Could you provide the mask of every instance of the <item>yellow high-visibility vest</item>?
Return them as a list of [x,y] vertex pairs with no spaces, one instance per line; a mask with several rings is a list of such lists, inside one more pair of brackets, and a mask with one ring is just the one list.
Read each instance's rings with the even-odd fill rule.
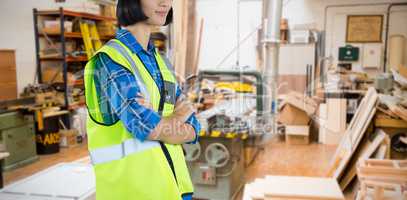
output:
[[[173,145],[155,141],[140,141],[129,133],[121,120],[113,124],[104,124],[101,110],[98,103],[98,96],[94,79],[95,61],[94,56],[87,64],[85,68],[85,93],[88,110],[87,130],[88,138],[88,147],[96,178],[96,200],[181,200],[182,196],[193,193],[193,188],[181,145]],[[106,53],[112,60],[131,72],[135,76],[143,96],[148,99],[155,110],[165,117],[170,115],[174,112],[176,79],[160,55],[156,50],[155,57],[164,81],[164,85],[162,89],[158,87],[141,60],[117,39],[112,39],[95,54]],[[160,91],[165,91],[162,95]]]

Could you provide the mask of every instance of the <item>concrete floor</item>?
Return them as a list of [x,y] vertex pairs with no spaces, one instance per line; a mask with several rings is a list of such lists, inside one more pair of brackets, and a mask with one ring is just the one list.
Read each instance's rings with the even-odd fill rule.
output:
[[[278,138],[274,138],[264,146],[264,148],[258,155],[257,159],[248,167],[246,175],[246,181],[250,182],[257,178],[261,178],[267,175],[279,175],[302,176],[325,176],[329,162],[335,151],[336,147],[317,144],[303,145],[288,145],[283,142],[278,140]],[[6,185],[23,178],[61,162],[71,162],[87,156],[87,152],[86,145],[81,145],[67,149],[63,148],[60,153],[46,156],[40,156],[40,160],[27,166],[11,171],[5,172],[4,176]]]

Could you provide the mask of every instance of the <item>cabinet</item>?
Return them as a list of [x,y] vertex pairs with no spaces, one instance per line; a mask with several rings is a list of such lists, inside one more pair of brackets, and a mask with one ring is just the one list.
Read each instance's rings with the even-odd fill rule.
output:
[[3,170],[9,170],[35,161],[39,158],[36,153],[35,136],[34,123],[32,115],[24,115],[19,112],[10,112],[6,113],[0,114],[0,144],[5,147],[6,152],[10,152],[10,156],[4,159]]

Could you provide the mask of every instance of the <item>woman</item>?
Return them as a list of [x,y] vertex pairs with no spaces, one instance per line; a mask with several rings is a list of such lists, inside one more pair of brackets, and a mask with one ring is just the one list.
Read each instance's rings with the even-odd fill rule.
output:
[[117,13],[119,24],[122,28],[117,33],[115,38],[102,47],[88,63],[85,69],[85,93],[89,116],[87,123],[88,141],[88,146],[96,178],[96,199],[101,200],[120,200],[135,199],[139,200],[192,199],[193,188],[186,164],[181,144],[186,143],[195,143],[198,138],[197,134],[200,130],[200,126],[189,103],[182,101],[181,92],[174,75],[167,63],[155,49],[150,39],[150,34],[153,27],[170,24],[172,20],[172,0],[118,0]]

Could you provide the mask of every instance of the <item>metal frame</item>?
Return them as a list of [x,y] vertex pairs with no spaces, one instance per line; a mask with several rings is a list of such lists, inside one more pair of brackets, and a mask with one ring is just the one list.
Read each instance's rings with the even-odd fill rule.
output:
[[[60,37],[61,47],[62,57],[63,71],[64,93],[64,99],[65,103],[64,108],[69,108],[68,95],[67,71],[68,66],[67,61],[66,45],[65,30],[65,19],[64,10],[61,6],[58,11],[58,16],[60,19]],[[42,16],[41,15],[35,7],[33,10],[33,14],[35,39],[36,61],[37,71],[38,83],[43,83],[42,74],[42,62],[39,54],[40,52],[39,32],[38,27],[38,16]]]

